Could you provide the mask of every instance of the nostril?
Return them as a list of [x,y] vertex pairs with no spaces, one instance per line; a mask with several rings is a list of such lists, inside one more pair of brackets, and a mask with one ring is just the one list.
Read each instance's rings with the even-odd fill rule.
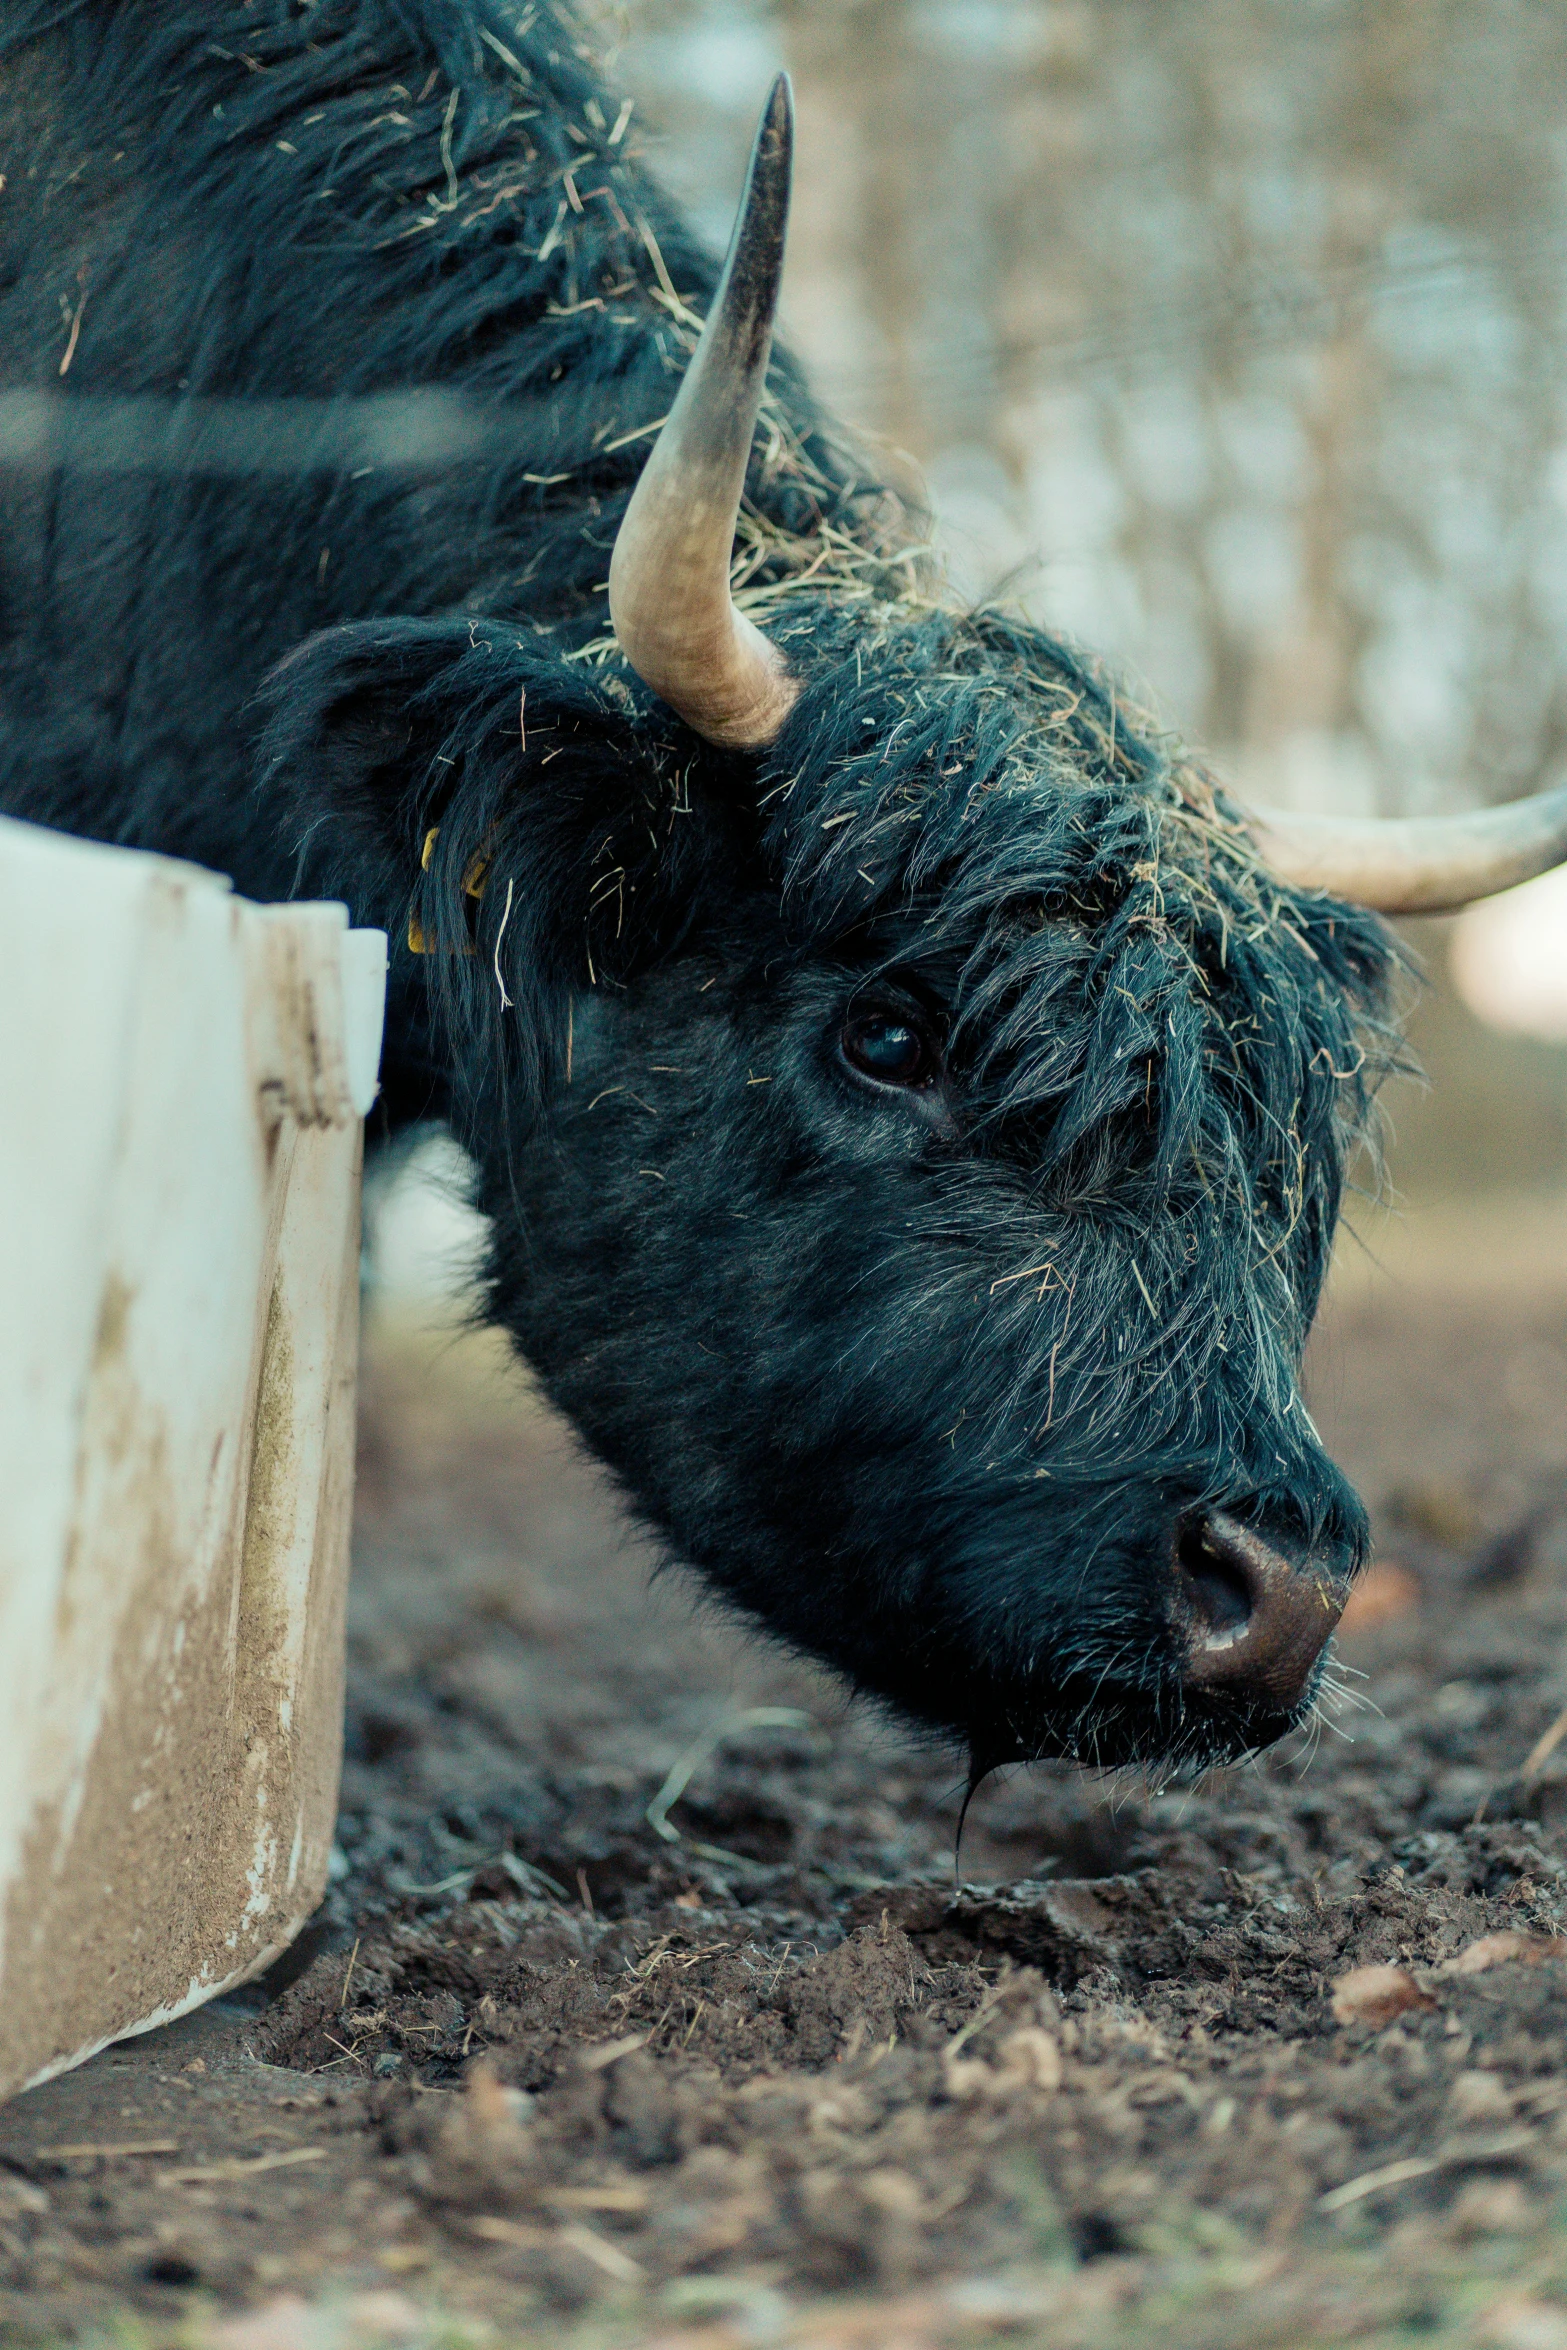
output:
[[1225,1690],[1233,1697],[1289,1713],[1303,1700],[1316,1666],[1348,1595],[1347,1562],[1328,1549],[1306,1549],[1298,1560],[1263,1537],[1255,1524],[1215,1509],[1182,1519],[1175,1529],[1173,1548],[1175,1630],[1184,1650],[1183,1678],[1190,1689]]
[[1228,1647],[1244,1632],[1254,1613],[1255,1597],[1252,1581],[1237,1558],[1222,1546],[1208,1520],[1197,1518],[1184,1521],[1177,1536],[1176,1559],[1182,1594],[1197,1637],[1208,1648]]

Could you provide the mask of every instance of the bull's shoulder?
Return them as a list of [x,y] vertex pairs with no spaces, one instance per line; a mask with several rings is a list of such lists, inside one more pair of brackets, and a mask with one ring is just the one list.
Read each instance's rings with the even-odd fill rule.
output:
[[[588,639],[604,626],[608,556],[620,514],[682,375],[716,284],[717,260],[668,199],[639,147],[635,121],[566,7],[521,12],[474,0],[330,0],[307,11],[281,0],[15,0],[0,45],[0,384],[66,392],[79,437],[96,431],[84,394],[122,403],[105,432],[148,414],[137,476],[115,478],[106,549],[101,471],[61,505],[38,476],[0,478],[15,608],[36,613],[41,573],[96,580],[90,612],[68,585],[42,668],[78,667],[76,640],[151,627],[146,573],[155,562],[165,634],[185,644],[198,632],[238,694],[312,627],[391,611],[524,610]],[[750,588],[821,573],[824,522],[841,545],[869,510],[798,369],[777,361],[751,483]],[[356,447],[347,405],[435,391],[416,479]],[[173,498],[144,458],[169,416],[170,462],[203,475],[200,493]],[[324,411],[333,411],[321,446],[304,444]]]

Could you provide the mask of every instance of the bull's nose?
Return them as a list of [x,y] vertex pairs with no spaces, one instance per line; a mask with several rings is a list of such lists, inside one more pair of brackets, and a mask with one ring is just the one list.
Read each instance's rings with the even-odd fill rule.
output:
[[1183,1520],[1175,1544],[1175,1616],[1185,1648],[1184,1677],[1189,1687],[1258,1703],[1281,1712],[1291,1711],[1303,1698],[1313,1670],[1349,1596],[1343,1561],[1307,1556],[1295,1564],[1249,1526],[1218,1510]]

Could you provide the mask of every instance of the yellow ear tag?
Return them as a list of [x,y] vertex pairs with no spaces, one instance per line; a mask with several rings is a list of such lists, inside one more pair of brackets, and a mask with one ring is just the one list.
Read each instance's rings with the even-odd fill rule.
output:
[[[407,939],[409,951],[417,956],[432,953],[433,947],[416,914],[410,912]],[[431,864],[440,827],[429,828],[424,839],[420,861],[421,870],[427,872]]]
[[[482,900],[487,886],[490,867],[490,858],[481,852],[472,859],[461,883],[465,895],[476,902]],[[416,915],[410,913],[408,929],[408,946],[411,953],[423,955],[438,951],[437,945],[424,930]],[[425,834],[420,860],[421,871],[428,872],[431,867],[440,830],[440,826],[433,826]],[[470,941],[455,952],[472,955],[477,951]]]

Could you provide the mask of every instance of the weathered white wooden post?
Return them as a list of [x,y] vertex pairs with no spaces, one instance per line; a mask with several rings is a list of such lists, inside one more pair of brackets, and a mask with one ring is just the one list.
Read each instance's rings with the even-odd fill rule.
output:
[[301,1928],[325,1886],[340,1766],[344,1604],[352,1479],[362,1118],[375,1094],[386,943],[330,905],[250,906],[201,869],[0,821],[0,2096],[71,2065],[111,2039],[171,2018],[266,1965]]

